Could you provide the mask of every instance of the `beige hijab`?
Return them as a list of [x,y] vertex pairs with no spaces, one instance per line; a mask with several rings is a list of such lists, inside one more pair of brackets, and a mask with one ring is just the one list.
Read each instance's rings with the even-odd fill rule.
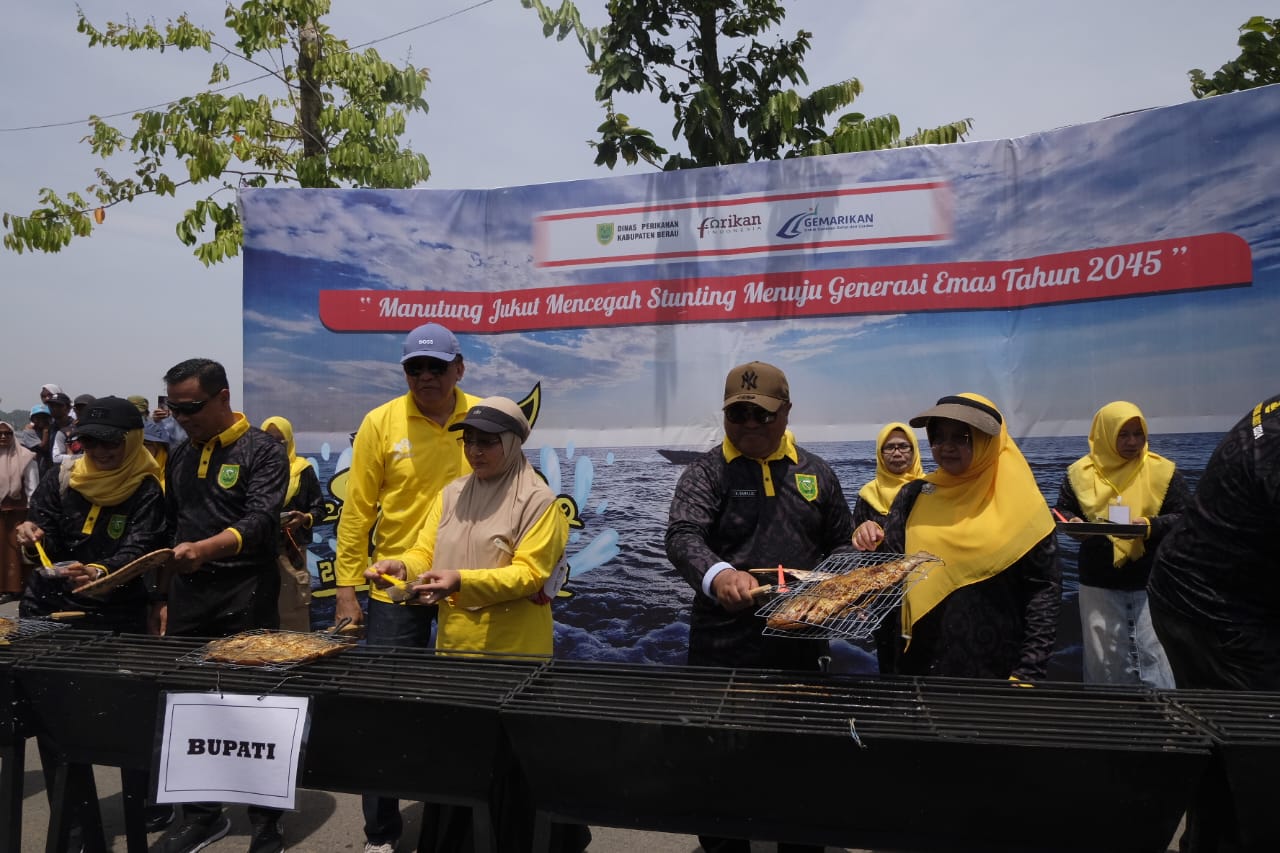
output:
[[17,440],[16,431],[6,421],[0,427],[14,436],[6,450],[0,453],[0,499],[18,500],[25,498],[23,478],[26,467],[35,455],[32,451],[21,446]]
[[[503,466],[499,474],[483,481],[471,473],[453,481],[442,491],[442,512],[432,564],[433,569],[478,569],[503,567],[510,564],[518,544],[554,501],[555,497],[523,455],[523,437],[513,432],[499,432],[504,454]],[[516,419],[528,434],[528,420],[513,401],[501,397],[488,397],[476,405],[495,408]]]

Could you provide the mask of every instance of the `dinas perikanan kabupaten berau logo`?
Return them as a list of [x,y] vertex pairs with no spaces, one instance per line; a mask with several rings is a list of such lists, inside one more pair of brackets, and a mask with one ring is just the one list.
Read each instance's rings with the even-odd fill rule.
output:
[[596,223],[596,239],[602,245],[607,245],[613,241],[615,234],[615,227],[613,222],[602,223]]

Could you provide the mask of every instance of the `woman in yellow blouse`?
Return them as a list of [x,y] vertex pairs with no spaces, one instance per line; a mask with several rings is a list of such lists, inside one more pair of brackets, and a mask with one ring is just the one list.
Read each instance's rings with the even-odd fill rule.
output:
[[473,472],[450,483],[431,504],[415,547],[398,558],[378,561],[365,572],[366,578],[384,588],[392,584],[387,578],[414,579],[410,589],[417,603],[441,603],[436,640],[436,649],[548,655],[553,651],[553,623],[548,598],[542,591],[562,555],[568,538],[568,520],[554,505],[555,497],[525,458],[522,448],[531,427],[517,404],[505,397],[481,399],[453,429],[461,429],[464,450]]

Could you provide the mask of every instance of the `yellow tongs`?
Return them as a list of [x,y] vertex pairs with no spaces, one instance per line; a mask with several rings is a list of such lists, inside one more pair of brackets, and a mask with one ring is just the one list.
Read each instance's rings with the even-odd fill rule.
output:
[[40,540],[35,540],[34,545],[43,567],[47,569],[53,569],[53,563],[48,556]]

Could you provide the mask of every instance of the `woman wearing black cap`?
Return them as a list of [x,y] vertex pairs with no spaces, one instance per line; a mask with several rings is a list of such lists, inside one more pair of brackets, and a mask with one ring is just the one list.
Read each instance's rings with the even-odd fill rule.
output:
[[60,611],[80,611],[86,614],[77,626],[118,632],[145,633],[147,624],[147,593],[144,579],[138,577],[98,599],[76,594],[70,591],[165,545],[165,522],[159,466],[143,446],[143,418],[127,400],[103,396],[87,409],[75,431],[85,453],[47,472],[32,497],[27,522],[17,528],[17,538],[34,560],[34,543],[40,542],[50,560],[71,564],[59,568],[55,576],[35,571],[29,580],[20,607],[21,616],[41,616]]
[[549,656],[553,647],[553,624],[547,597],[540,595],[563,553],[568,535],[568,519],[554,506],[555,496],[524,457],[522,447],[531,427],[516,403],[501,396],[482,399],[453,429],[461,429],[466,456],[473,472],[450,483],[433,502],[415,547],[397,559],[382,560],[370,567],[365,576],[385,589],[390,583],[385,576],[417,580],[410,589],[422,604],[442,602],[435,648]]
[[1052,516],[1027,463],[1009,435],[1002,416],[989,399],[968,393],[944,398],[909,422],[912,427],[925,427],[938,470],[903,487],[891,507],[880,550],[896,553],[930,552],[945,561],[907,588],[899,620],[888,619],[876,639],[883,673],[1028,680],[1042,678],[1055,641],[1061,581]]

